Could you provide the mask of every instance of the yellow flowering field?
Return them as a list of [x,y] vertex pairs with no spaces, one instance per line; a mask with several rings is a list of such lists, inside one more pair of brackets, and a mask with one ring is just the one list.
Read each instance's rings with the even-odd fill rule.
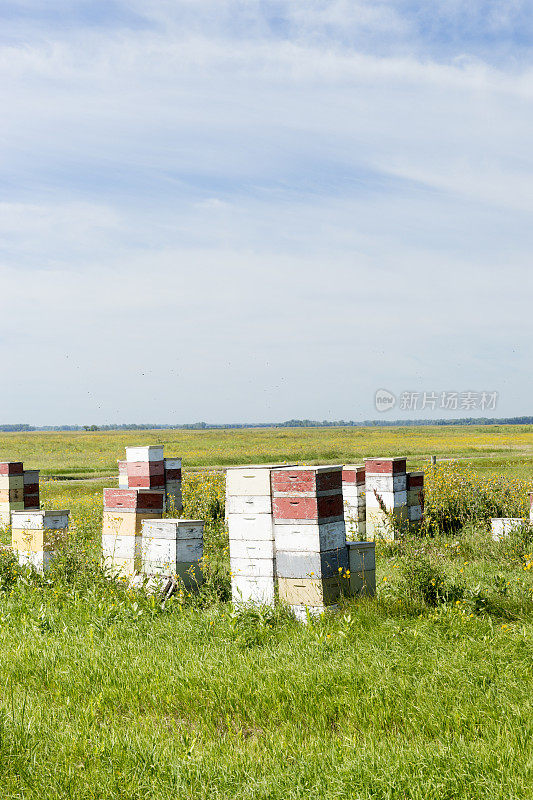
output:
[[484,523],[488,525],[491,518],[506,517],[525,519],[529,516],[529,492],[533,491],[533,478],[522,478],[496,473],[480,473],[468,465],[468,462],[449,461],[425,468],[425,506],[424,510],[425,528],[427,532],[456,532],[469,523]]
[[260,463],[286,461],[301,463],[360,463],[365,456],[392,455],[407,455],[413,468],[427,463],[432,454],[441,458],[467,460],[476,470],[485,472],[493,470],[520,475],[527,474],[533,454],[533,426],[446,426],[371,428],[276,428],[254,429],[127,431],[0,433],[0,460],[22,460],[28,468],[40,469],[47,475],[82,477],[116,475],[116,461],[123,458],[125,445],[163,443],[168,456],[182,456],[186,468],[205,468],[244,463]]

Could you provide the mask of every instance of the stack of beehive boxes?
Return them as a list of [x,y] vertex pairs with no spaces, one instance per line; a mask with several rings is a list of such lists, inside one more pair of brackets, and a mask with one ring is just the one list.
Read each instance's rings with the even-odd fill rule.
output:
[[272,517],[272,503],[270,477],[272,465],[251,465],[246,467],[227,468],[226,477],[226,518],[229,534],[232,598],[235,603],[249,603],[273,605],[275,597],[275,553]]
[[347,539],[363,539],[366,535],[366,507],[365,484],[365,469],[364,465],[345,465],[342,470],[342,489],[344,508],[344,515]]
[[346,544],[342,489],[342,466],[328,466],[324,467],[289,467],[271,470],[271,479],[276,565],[279,599],[289,605],[297,618],[304,619],[310,614],[320,613],[328,607],[336,605],[344,589],[347,593],[348,555]]
[[203,542],[204,522],[200,520],[172,519],[163,519],[159,520],[145,520],[142,524],[142,572],[147,575],[161,575],[179,577],[185,588],[196,589],[202,582],[201,560],[203,556]]
[[368,540],[383,539],[392,541],[395,537],[395,532],[407,523],[407,489],[406,458],[371,458],[365,460],[366,504],[366,535]]
[[164,458],[164,464],[165,486],[165,500],[167,510],[181,511],[183,507],[182,500],[182,465],[181,458]]
[[375,542],[364,541],[351,541],[346,543],[348,550],[350,596],[357,596],[362,595],[367,596],[371,596],[375,595],[376,589],[376,572],[375,549]]
[[23,484],[24,506],[24,510],[38,510],[40,507],[39,480],[39,470],[24,470],[23,475]]
[[10,516],[12,511],[24,511],[24,481],[23,466],[22,462],[2,462],[0,465],[0,525],[9,525],[11,521]]
[[183,507],[182,502],[182,469],[181,458],[164,458],[164,447],[160,445],[151,445],[147,446],[126,447],[126,460],[118,460],[118,478],[119,488],[148,488],[165,490],[165,506],[167,510],[181,511]]
[[408,472],[406,478],[407,502],[407,515],[410,527],[415,529],[421,526],[423,516],[424,494],[424,471]]
[[68,534],[68,525],[69,511],[12,511],[12,549],[17,553],[20,564],[31,566],[40,571],[46,571],[64,543]]
[[102,553],[104,564],[116,574],[127,577],[140,570],[142,549],[142,524],[144,520],[161,519],[164,509],[164,489],[138,488],[119,489],[106,488],[104,492],[104,502],[102,544]]
[[128,481],[128,488],[138,488],[164,490],[165,486],[164,447],[159,445],[150,445],[146,446],[126,447],[126,469]]

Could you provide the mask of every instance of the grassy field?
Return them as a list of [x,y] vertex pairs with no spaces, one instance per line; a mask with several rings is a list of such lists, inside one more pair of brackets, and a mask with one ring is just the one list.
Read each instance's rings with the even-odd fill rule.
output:
[[0,433],[0,460],[22,460],[28,468],[42,469],[44,475],[73,476],[99,476],[116,474],[116,460],[123,458],[125,445],[149,443],[164,443],[167,455],[182,456],[186,468],[201,468],[246,463],[263,463],[283,461],[317,463],[359,462],[367,455],[407,455],[414,467],[421,465],[431,456],[468,459],[479,471],[502,470],[519,475],[527,474],[533,455],[533,426],[475,426],[435,427],[378,428],[315,428],[216,430],[194,431],[174,430],[76,433],[64,432],[13,434]]
[[[0,559],[0,787],[2,800],[110,799],[165,800],[172,797],[243,800],[343,799],[350,800],[529,800],[533,795],[533,543],[524,535],[502,543],[492,543],[486,526],[487,505],[511,485],[517,507],[524,508],[529,480],[528,453],[533,443],[528,428],[425,429],[379,430],[326,430],[229,432],[163,432],[166,449],[192,467],[277,459],[347,461],[374,453],[410,455],[414,467],[432,453],[467,457],[464,473],[444,464],[430,489],[434,520],[447,519],[454,509],[475,507],[471,518],[453,533],[378,545],[378,594],[374,600],[345,601],[340,613],[300,626],[283,609],[238,612],[227,602],[229,569],[226,531],[214,513],[223,499],[222,476],[214,472],[184,475],[185,513],[206,518],[207,584],[199,595],[181,594],[163,605],[154,597],[105,578],[98,565],[102,489],[110,480],[46,481],[41,488],[44,506],[72,508],[72,546],[46,580],[16,571],[7,556]],[[87,434],[3,436],[0,458],[19,458],[52,474],[112,474],[125,443],[160,440],[159,434]],[[503,487],[491,473],[505,472],[511,482]]]

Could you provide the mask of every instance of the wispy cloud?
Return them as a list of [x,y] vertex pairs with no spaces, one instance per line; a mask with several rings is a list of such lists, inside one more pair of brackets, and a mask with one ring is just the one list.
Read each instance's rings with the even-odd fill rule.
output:
[[[38,345],[47,356],[34,361],[34,378],[45,385],[55,370],[69,379],[70,392],[50,400],[9,389],[3,416],[39,422],[136,419],[267,419],[295,416],[370,417],[373,388],[451,388],[460,385],[504,386],[501,413],[523,413],[530,379],[521,373],[521,342],[530,336],[532,161],[530,152],[533,70],[525,2],[507,3],[504,13],[495,3],[327,2],[298,3],[212,0],[96,3],[27,1],[4,5],[0,58],[0,102],[4,111],[0,142],[0,357],[15,365],[27,362]],[[152,381],[162,378],[168,391],[156,400]]]

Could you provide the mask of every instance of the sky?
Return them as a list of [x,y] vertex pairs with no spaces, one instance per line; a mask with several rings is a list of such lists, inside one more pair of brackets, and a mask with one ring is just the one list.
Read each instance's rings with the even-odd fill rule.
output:
[[[4,0],[0,7],[0,357],[4,368],[0,422],[42,425],[123,423],[260,422],[302,418],[331,420],[533,415],[533,371],[531,367],[533,280],[533,15],[530,2],[481,0],[193,0]],[[392,392],[396,404],[387,410],[375,409],[376,391]]]

